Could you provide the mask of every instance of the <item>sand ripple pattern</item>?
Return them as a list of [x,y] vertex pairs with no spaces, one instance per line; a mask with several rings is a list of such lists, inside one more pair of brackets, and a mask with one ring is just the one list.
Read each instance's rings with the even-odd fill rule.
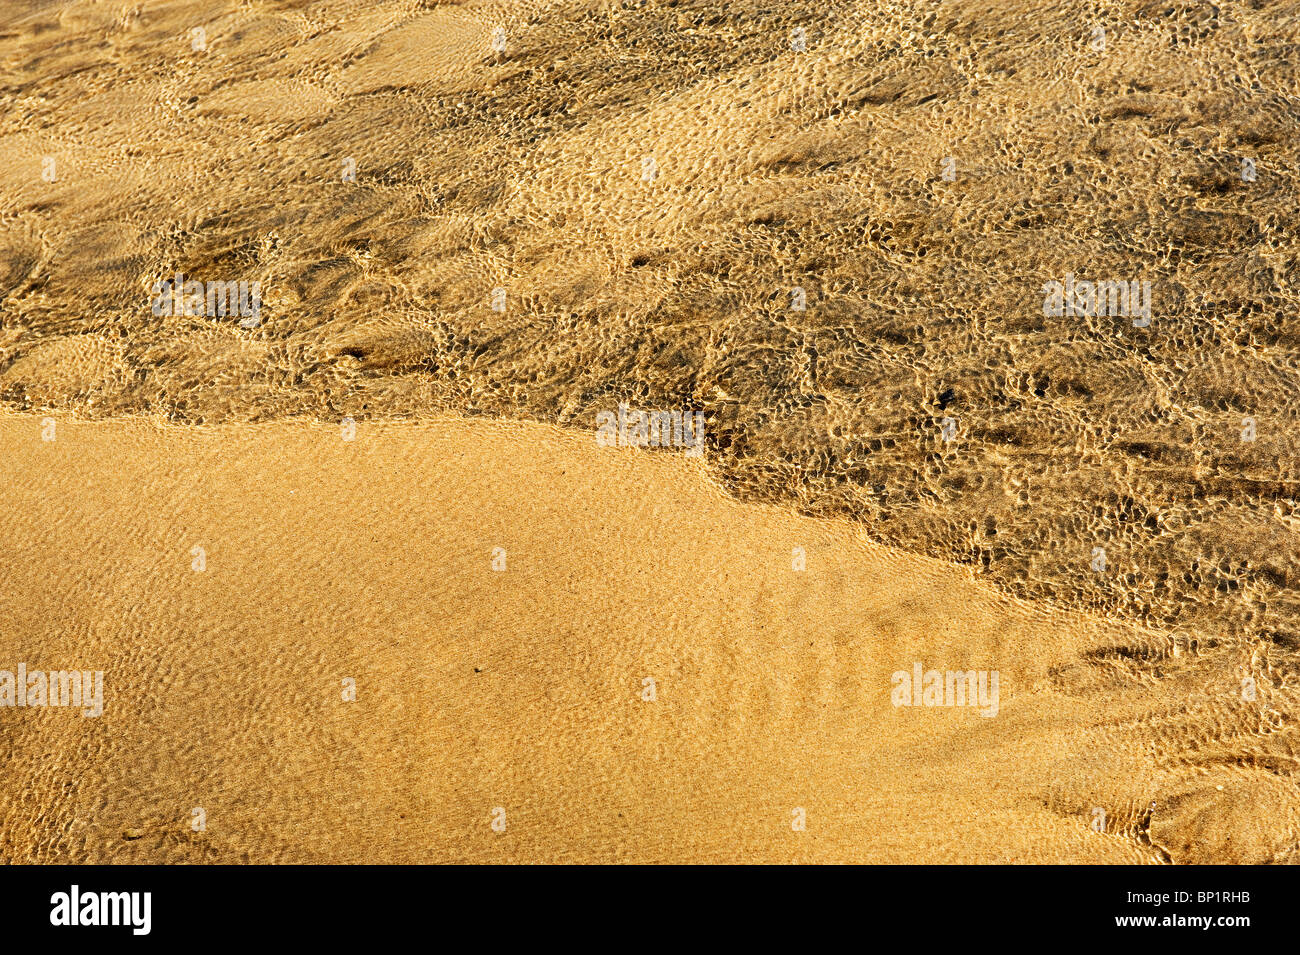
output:
[[[1275,716],[1195,709],[1169,770],[1244,773],[1264,787],[1248,797],[1265,806],[1294,779],[1286,733],[1300,647],[1299,451],[1300,151],[1295,4],[1066,0],[733,3],[582,0],[453,4],[433,0],[102,3],[15,0],[0,14],[0,402],[13,411],[110,418],[133,414],[198,425],[299,417],[329,422],[458,414],[542,421],[585,431],[618,402],[705,412],[710,477],[737,498],[854,520],[873,539],[968,568],[1004,591],[1149,627],[1186,655],[1119,654],[1070,673],[1156,687],[1170,681],[1169,660],[1212,659],[1221,674],[1270,673]],[[262,325],[150,314],[150,284],[181,269],[190,276],[259,279],[265,289]],[[1154,322],[1044,316],[1041,285],[1066,276],[1150,279]],[[1175,857],[1197,851],[1164,831],[1209,811],[1192,791],[1178,803],[1132,804],[1131,824]],[[793,288],[806,290],[807,310],[790,309]]]
[[[855,526],[729,500],[686,458],[611,449],[551,427],[456,420],[360,427],[348,443],[336,427],[290,423],[177,429],[138,422],[62,423],[56,441],[41,441],[42,421],[26,416],[0,419],[0,471],[11,505],[0,539],[0,667],[103,669],[106,712],[93,720],[64,709],[4,709],[0,752],[10,784],[0,788],[0,857],[13,862],[712,861],[1295,862],[1300,809],[1295,783],[1295,683],[1267,664],[1189,648],[1156,631],[1011,600],[950,565],[869,543]],[[1000,670],[1000,711],[988,719],[970,709],[892,707],[891,674],[919,660],[933,667]],[[1257,700],[1242,700],[1242,676],[1258,679]],[[506,809],[506,831],[492,831],[494,807]],[[205,570],[193,570],[193,545],[206,548]],[[206,811],[206,830],[191,828],[194,807]],[[794,809],[806,811],[807,831],[792,829]],[[505,570],[492,570],[493,548],[505,549]],[[804,548],[806,568],[793,570],[792,548]],[[356,701],[341,698],[346,678],[356,680]]]

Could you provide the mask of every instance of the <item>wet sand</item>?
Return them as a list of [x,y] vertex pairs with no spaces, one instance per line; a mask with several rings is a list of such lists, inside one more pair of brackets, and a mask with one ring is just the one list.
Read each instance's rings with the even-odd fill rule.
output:
[[[1233,673],[1207,666],[1154,632],[1011,600],[978,583],[964,570],[869,543],[853,525],[730,500],[707,481],[703,464],[670,452],[598,447],[593,437],[542,426],[456,419],[359,427],[348,442],[339,427],[295,422],[192,429],[134,421],[57,424],[49,442],[38,417],[0,419],[7,518],[0,539],[0,668],[104,670],[105,714],[91,719],[65,708],[0,709],[7,783],[0,795],[0,854],[10,861],[515,861],[1133,862],[1174,858],[1255,861],[1285,853],[1298,802],[1274,775],[1210,760],[1189,770],[1188,750],[1263,748],[1267,735],[1234,735]],[[891,704],[891,674],[925,667],[1000,671],[999,711]],[[1165,678],[1156,686],[1125,666],[1130,659],[1162,659]],[[205,831],[193,831],[194,808],[204,809]],[[805,570],[794,570],[794,547],[804,548]],[[1101,807],[1107,832],[1090,828]]]

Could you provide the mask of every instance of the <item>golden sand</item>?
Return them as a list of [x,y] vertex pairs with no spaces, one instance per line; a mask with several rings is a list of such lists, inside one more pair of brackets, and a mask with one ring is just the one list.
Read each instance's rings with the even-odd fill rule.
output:
[[[4,0],[0,14],[0,674],[19,665],[104,669],[106,713],[0,707],[0,858],[18,860],[492,860],[1291,861],[1297,857],[1300,654],[1300,324],[1300,18],[1295,0],[1213,3],[1202,0],[468,0]],[[622,403],[703,415],[703,458],[596,448],[595,420]],[[921,669],[998,671],[999,710],[891,705],[892,675]],[[154,312],[153,286],[179,272],[194,281],[261,283],[260,318]],[[1150,282],[1152,319],[1045,310],[1044,286],[1067,278]]]
[[[1288,781],[1268,769],[1273,692],[1264,682],[1257,705],[1235,705],[1238,672],[1210,665],[1156,632],[1015,602],[950,566],[869,543],[854,526],[727,499],[684,455],[597,446],[593,437],[536,425],[450,419],[356,429],[292,422],[209,428],[59,421],[49,442],[37,417],[0,419],[0,476],[8,496],[0,553],[0,668],[103,670],[105,714],[95,719],[64,708],[3,709],[0,854],[12,861],[1019,861],[1274,860],[1293,846],[1300,803]],[[893,706],[890,675],[919,663],[941,669],[998,669],[999,711]],[[1157,660],[1160,682],[1145,680],[1133,661]]]
[[[282,417],[423,417],[436,410],[591,427],[592,416],[619,400],[706,412],[715,476],[736,494],[854,518],[879,541],[974,567],[1009,592],[1125,616],[1252,652],[1300,652],[1300,538],[1296,518],[1300,184],[1296,4],[1129,0],[783,0],[467,0],[82,1],[8,0],[0,13],[5,110],[0,115],[0,404],[19,410],[59,408],[88,416],[159,413],[189,424]],[[151,284],[179,272],[202,281],[260,280],[265,298],[261,324],[150,314]],[[1041,286],[1066,277],[1150,281],[1153,317],[1146,329],[1118,316],[1044,316]],[[1106,546],[1112,573],[1091,573],[1088,554]],[[937,438],[945,416],[958,423],[951,445]]]

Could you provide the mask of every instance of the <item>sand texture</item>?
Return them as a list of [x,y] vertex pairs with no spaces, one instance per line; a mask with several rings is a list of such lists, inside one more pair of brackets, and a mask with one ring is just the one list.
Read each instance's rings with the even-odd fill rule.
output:
[[[1300,2],[921,0],[467,0],[8,0],[0,6],[0,603],[0,665],[102,667],[113,704],[102,717],[0,706],[0,856],[12,860],[1291,861],[1297,848],[1296,695],[1300,682]],[[890,675],[917,664],[1001,674],[1000,712],[891,705]],[[597,417],[619,406],[701,412],[702,455],[596,446]],[[260,285],[257,320],[151,308],[154,285],[175,276]],[[1067,280],[1149,282],[1151,315],[1050,313],[1043,286]]]
[[[95,719],[56,709],[7,711],[3,753],[11,784],[0,793],[0,853],[12,861],[1096,861],[1275,861],[1292,853],[1300,817],[1281,712],[1294,711],[1295,690],[1265,689],[1255,705],[1240,703],[1241,663],[1178,651],[1168,638],[1127,625],[1047,610],[999,595],[960,569],[867,542],[855,526],[727,499],[686,458],[607,447],[547,426],[450,420],[360,428],[350,443],[334,427],[281,424],[190,429],[135,423],[62,424],[47,443],[36,419],[0,420],[6,452],[0,470],[12,501],[1,542],[3,657],[54,670],[75,662],[105,671],[105,714]],[[914,662],[1001,670],[1000,712],[892,706],[890,675]],[[193,808],[206,810],[206,831],[192,831]],[[1108,832],[1091,829],[1096,807],[1107,813]],[[805,549],[806,570],[792,570],[792,548]],[[193,570],[194,545],[205,548],[205,570]],[[495,808],[505,809],[505,832],[491,829]],[[356,701],[342,699],[345,678],[356,680]],[[492,570],[493,549],[505,549],[505,570]],[[806,831],[793,829],[794,809],[805,810]]]

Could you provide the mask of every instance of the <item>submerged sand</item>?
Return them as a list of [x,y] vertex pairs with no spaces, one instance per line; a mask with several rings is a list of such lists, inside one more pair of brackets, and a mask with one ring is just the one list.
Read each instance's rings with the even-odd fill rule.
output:
[[[1009,593],[1110,615],[1300,662],[1300,419],[1300,135],[1300,21],[1294,1],[989,0],[272,0],[4,0],[0,15],[0,151],[0,408],[91,417],[157,414],[194,425],[288,417],[423,418],[436,411],[588,427],[617,403],[704,412],[713,475],[736,495],[855,519],[874,540],[972,567]],[[261,283],[260,325],[229,314],[155,314],[154,285],[181,273],[191,281]],[[1044,285],[1068,280],[1150,283],[1151,318],[1045,311]],[[1091,570],[1092,548],[1107,550],[1109,573]]]
[[[1170,635],[1010,599],[975,581],[967,570],[870,543],[854,525],[731,500],[706,479],[704,464],[677,454],[597,446],[592,436],[540,425],[447,418],[420,423],[360,424],[349,442],[339,427],[298,421],[196,428],[58,419],[52,437],[38,416],[0,417],[0,481],[7,490],[0,551],[0,668],[103,670],[105,713],[92,719],[66,708],[0,708],[5,785],[0,788],[0,856],[11,862],[446,862],[637,861],[1096,862],[1289,860],[1296,842],[1300,803],[1275,732],[1294,695],[1261,662],[1202,652]],[[891,674],[924,667],[999,671],[999,711],[891,705]],[[1241,679],[1258,678],[1257,700],[1242,699]]]

